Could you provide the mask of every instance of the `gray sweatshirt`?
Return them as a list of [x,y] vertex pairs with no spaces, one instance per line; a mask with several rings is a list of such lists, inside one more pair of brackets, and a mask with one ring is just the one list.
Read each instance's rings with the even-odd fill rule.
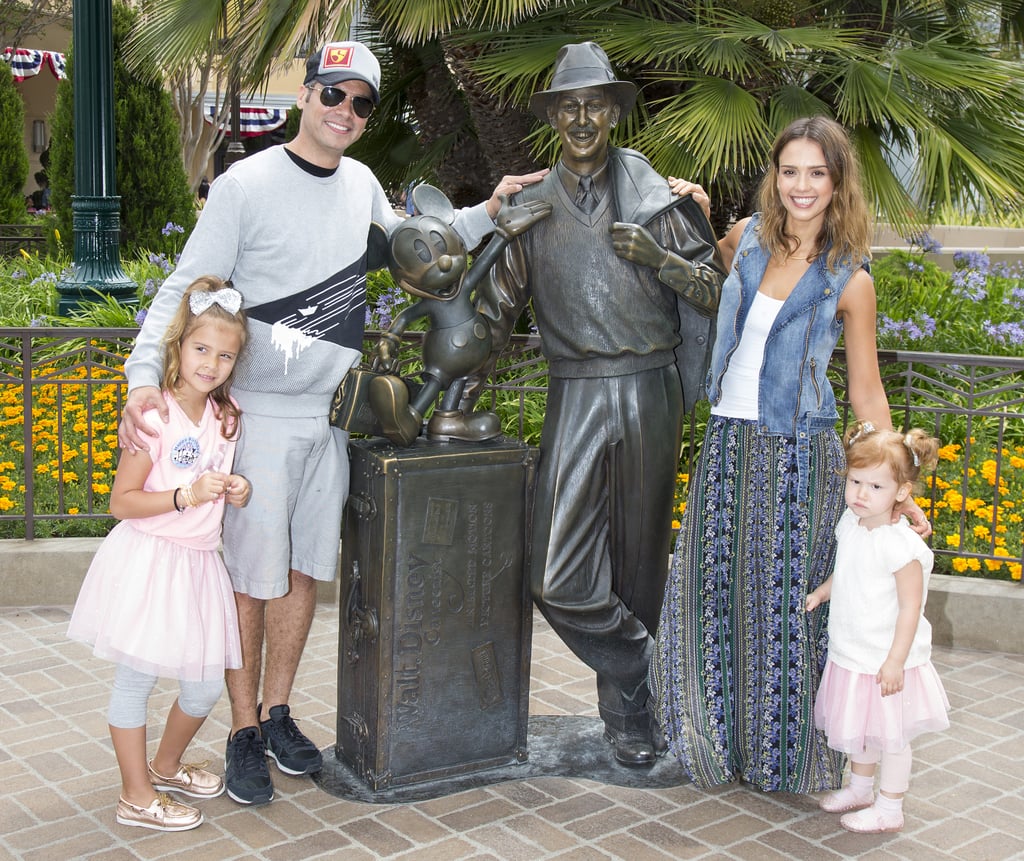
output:
[[[346,157],[330,177],[318,177],[294,163],[281,145],[242,159],[212,184],[208,200],[173,272],[159,289],[125,366],[130,389],[160,385],[163,357],[162,338],[188,284],[204,274],[229,279],[242,294],[249,321],[249,341],[237,368],[232,393],[244,411],[279,417],[327,416],[335,390],[349,368],[361,361],[364,324],[367,237],[372,221],[389,231],[402,220],[393,210],[379,182],[365,165]],[[471,249],[495,228],[482,204],[459,212],[454,226]]]

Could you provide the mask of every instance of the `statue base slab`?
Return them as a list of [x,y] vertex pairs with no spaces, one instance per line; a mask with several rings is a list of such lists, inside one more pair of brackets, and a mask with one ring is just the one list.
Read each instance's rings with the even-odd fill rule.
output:
[[549,777],[582,778],[605,784],[634,788],[661,789],[686,784],[688,779],[678,763],[671,755],[661,758],[651,767],[632,768],[616,763],[612,746],[603,739],[604,725],[598,717],[541,715],[530,717],[528,735],[529,758],[525,762],[413,784],[374,790],[338,756],[334,746],[323,750],[324,770],[312,775],[314,782],[326,793],[349,800],[371,803],[397,803],[423,801],[502,782]]

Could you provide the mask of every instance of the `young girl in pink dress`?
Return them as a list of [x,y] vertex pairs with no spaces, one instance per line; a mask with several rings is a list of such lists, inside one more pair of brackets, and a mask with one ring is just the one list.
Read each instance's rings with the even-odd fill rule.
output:
[[[839,823],[847,830],[862,833],[897,832],[903,828],[902,799],[908,787],[912,760],[910,741],[923,732],[948,728],[949,702],[931,661],[931,625],[923,616],[934,554],[902,517],[894,522],[893,509],[910,495],[922,469],[935,466],[939,442],[916,428],[904,434],[889,430],[876,431],[869,422],[856,422],[846,431],[846,508],[836,529],[837,555],[833,574],[806,598],[808,612],[830,600],[828,658],[814,708],[815,725],[825,732],[830,747],[845,752],[851,761],[850,785],[823,797],[819,805],[828,812],[844,813]],[[879,795],[874,796],[874,773],[880,762]]]
[[[202,823],[202,812],[157,790],[171,790],[198,798],[217,797],[224,789],[221,778],[180,758],[220,696],[225,668],[241,667],[241,651],[233,590],[218,550],[225,503],[242,507],[248,500],[251,486],[243,476],[230,474],[241,414],[229,393],[235,365],[246,340],[246,321],[239,292],[219,279],[205,276],[189,286],[165,339],[163,394],[170,408],[170,422],[163,423],[154,409],[145,418],[159,435],[147,451],[121,454],[111,494],[110,511],[119,521],[99,547],[83,583],[69,626],[68,637],[92,645],[95,656],[118,663],[107,717],[123,785],[115,813],[117,823],[166,831],[188,830]],[[146,761],[146,715],[148,698],[159,676],[179,678],[181,693],[172,707],[154,759]]]

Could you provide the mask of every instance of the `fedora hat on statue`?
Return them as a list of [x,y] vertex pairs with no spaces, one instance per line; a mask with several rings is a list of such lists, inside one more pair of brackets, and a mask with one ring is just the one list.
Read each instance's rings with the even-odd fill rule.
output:
[[634,84],[616,79],[607,55],[597,43],[588,41],[582,43],[566,45],[559,49],[555,61],[553,75],[548,89],[534,93],[530,99],[530,109],[542,122],[549,122],[547,111],[550,101],[555,97],[569,91],[594,87],[606,87],[621,107],[622,117],[631,111],[636,99],[637,90]]

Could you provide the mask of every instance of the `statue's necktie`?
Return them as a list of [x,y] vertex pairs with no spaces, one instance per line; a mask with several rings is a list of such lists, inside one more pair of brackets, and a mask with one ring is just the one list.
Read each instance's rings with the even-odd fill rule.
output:
[[586,175],[579,178],[575,199],[575,204],[583,211],[588,214],[592,213],[596,207],[597,203],[597,197],[593,187],[593,177]]

